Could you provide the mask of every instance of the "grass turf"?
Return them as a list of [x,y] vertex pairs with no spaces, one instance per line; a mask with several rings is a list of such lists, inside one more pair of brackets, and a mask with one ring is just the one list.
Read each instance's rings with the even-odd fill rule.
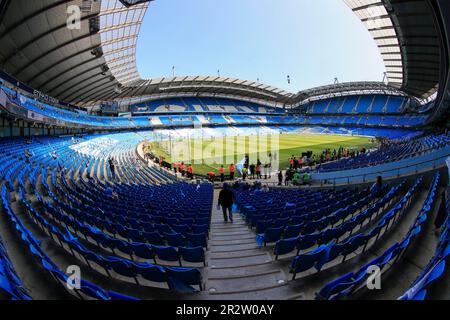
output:
[[182,161],[186,164],[192,163],[195,174],[203,175],[212,170],[218,173],[218,169],[222,163],[228,173],[228,166],[232,163],[237,163],[243,159],[247,153],[250,158],[250,163],[256,163],[258,157],[262,163],[268,162],[270,152],[274,158],[273,163],[278,161],[280,170],[289,167],[289,158],[293,155],[299,158],[303,152],[312,151],[313,154],[320,155],[322,151],[328,148],[337,150],[341,147],[352,149],[372,148],[374,145],[368,137],[332,135],[298,134],[276,134],[278,135],[242,136],[223,137],[210,139],[181,139],[174,141],[163,141],[150,143],[148,147],[155,155],[164,157],[168,163]]

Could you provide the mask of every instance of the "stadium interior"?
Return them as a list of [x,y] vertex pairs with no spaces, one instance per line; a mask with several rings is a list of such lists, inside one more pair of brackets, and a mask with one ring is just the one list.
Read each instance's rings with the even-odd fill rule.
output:
[[[346,5],[365,25],[379,49],[386,68],[385,81],[337,82],[293,93],[260,82],[217,76],[176,76],[142,80],[136,65],[136,47],[142,21],[153,1],[103,0],[0,0],[0,300],[430,300],[450,300],[450,183],[450,0],[345,0]],[[67,17],[72,7],[79,8],[80,19],[69,26]],[[231,138],[223,154],[210,150],[211,144],[222,145]],[[267,138],[267,145],[251,149],[251,145]],[[226,205],[225,195],[231,191],[233,202]],[[379,276],[383,285],[379,289],[373,276]]]

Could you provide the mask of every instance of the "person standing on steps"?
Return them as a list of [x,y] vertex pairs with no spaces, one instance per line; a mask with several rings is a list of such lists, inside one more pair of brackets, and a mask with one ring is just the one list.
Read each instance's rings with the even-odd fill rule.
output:
[[[228,222],[228,218],[229,218],[231,223],[233,223],[232,207],[235,200],[236,199],[234,194],[230,189],[227,183],[225,183],[219,195],[218,204],[218,208],[222,207],[224,219],[224,222]],[[227,214],[227,210],[228,212],[228,217]]]
[[115,165],[114,158],[110,157],[112,158],[109,158],[108,162],[109,164],[110,170],[112,177],[113,180],[116,180],[116,178]]
[[377,179],[377,180],[372,186],[370,189],[370,193],[374,196],[377,197],[379,196],[381,192],[383,187],[383,183],[382,176],[378,176]]

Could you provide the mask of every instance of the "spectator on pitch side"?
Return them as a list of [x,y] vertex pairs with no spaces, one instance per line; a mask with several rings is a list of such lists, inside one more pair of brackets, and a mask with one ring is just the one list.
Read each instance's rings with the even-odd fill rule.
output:
[[256,169],[256,179],[260,179],[262,178],[261,173],[261,164],[259,164],[261,163],[257,164]]
[[266,164],[264,164],[264,179],[267,180],[268,176],[269,166],[266,162]]
[[242,170],[242,175],[243,181],[246,181],[247,176],[248,172],[248,170],[246,166],[244,166]]
[[300,174],[296,171],[295,171],[292,178],[293,184],[296,186],[298,186],[300,182]]
[[285,186],[289,186],[289,183],[291,179],[291,170],[289,169],[287,169],[285,173]]
[[305,171],[303,175],[303,184],[306,185],[310,185],[311,183],[311,176],[309,172],[307,171]]
[[[223,212],[224,222],[228,222],[228,218],[232,224],[233,222],[232,206],[236,199],[234,194],[230,189],[227,183],[223,184],[223,188],[219,194],[218,204],[218,208],[221,207]],[[227,217],[227,213],[228,211],[228,215]]]
[[271,160],[268,165],[268,179],[271,179],[272,171],[272,160]]
[[255,179],[256,166],[253,164],[251,164],[250,167],[250,175],[251,179]]
[[278,186],[282,186],[283,180],[283,175],[282,171],[279,171],[278,176]]

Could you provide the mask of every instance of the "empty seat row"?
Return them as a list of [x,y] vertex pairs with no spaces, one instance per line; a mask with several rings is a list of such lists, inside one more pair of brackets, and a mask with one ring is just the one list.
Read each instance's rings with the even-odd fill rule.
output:
[[440,175],[437,173],[434,177],[432,182],[429,188],[427,196],[409,230],[402,240],[394,244],[386,250],[382,254],[366,264],[357,271],[348,273],[332,281],[322,288],[316,296],[320,299],[337,299],[349,296],[353,294],[359,289],[365,286],[366,281],[371,274],[371,270],[375,267],[382,273],[389,268],[393,268],[395,263],[400,259],[405,252],[412,244],[413,240],[419,236],[423,229],[423,225],[427,220],[434,203]]
[[409,190],[388,212],[384,213],[373,221],[374,225],[368,231],[363,231],[353,234],[353,229],[362,225],[365,220],[375,214],[369,210],[363,212],[348,222],[349,228],[344,228],[343,233],[344,231],[351,232],[343,239],[335,239],[328,243],[323,244],[318,247],[308,252],[295,256],[291,264],[290,271],[293,275],[294,280],[297,273],[305,271],[314,267],[317,271],[321,271],[324,265],[342,256],[342,263],[351,254],[362,248],[362,253],[366,250],[370,242],[375,243],[379,240],[380,236],[384,234],[396,224],[397,224],[406,211],[409,207],[413,196],[417,188],[423,179],[419,177]]

